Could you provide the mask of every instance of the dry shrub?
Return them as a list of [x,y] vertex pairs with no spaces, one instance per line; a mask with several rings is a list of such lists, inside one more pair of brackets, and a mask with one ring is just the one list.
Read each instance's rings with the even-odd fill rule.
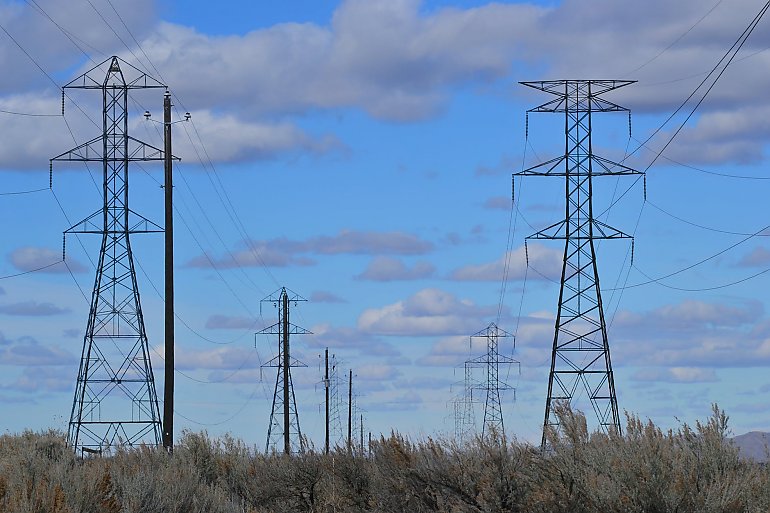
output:
[[537,448],[493,434],[463,443],[449,439],[431,439],[416,442],[396,433],[373,442],[369,456],[339,448],[326,456],[312,447],[292,457],[276,454],[264,455],[231,436],[212,438],[206,433],[183,432],[172,456],[157,448],[118,449],[109,457],[76,459],[59,432],[47,432],[0,436],[0,511],[12,513],[171,512],[197,513],[370,512],[520,512],[645,512],[756,512],[770,510],[770,473],[765,465],[739,459],[737,450],[728,439],[728,417],[715,406],[708,421],[664,432],[653,424],[628,414],[624,435],[588,432],[584,416],[561,404],[555,409],[561,429],[548,432],[549,451],[544,454]]

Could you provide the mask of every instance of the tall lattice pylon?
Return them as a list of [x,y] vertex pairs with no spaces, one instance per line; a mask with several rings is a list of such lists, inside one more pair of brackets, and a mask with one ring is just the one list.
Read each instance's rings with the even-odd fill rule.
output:
[[486,342],[486,353],[476,358],[466,361],[466,370],[471,367],[483,368],[486,372],[486,379],[470,385],[475,389],[485,392],[486,397],[485,401],[484,420],[482,427],[482,436],[490,432],[502,437],[505,437],[503,414],[500,393],[505,391],[516,390],[507,383],[499,378],[499,365],[519,365],[518,361],[508,356],[499,354],[499,338],[509,338],[514,339],[512,335],[499,327],[494,323],[490,323],[487,327],[470,337],[472,348],[474,338],[483,338]]
[[563,113],[565,121],[565,154],[518,173],[523,176],[556,176],[566,178],[566,218],[532,235],[527,239],[556,239],[565,241],[559,301],[556,319],[545,412],[542,447],[546,449],[548,429],[558,429],[560,423],[553,412],[554,403],[559,400],[572,404],[578,394],[585,393],[603,431],[615,430],[619,433],[621,428],[596,259],[595,241],[601,239],[622,239],[630,236],[598,220],[593,211],[593,178],[597,176],[637,175],[641,172],[594,154],[592,143],[592,113],[629,112],[628,110],[602,98],[604,94],[635,82],[616,80],[558,80],[521,83],[557,97],[527,112]]
[[161,444],[161,423],[147,337],[144,324],[130,241],[131,234],[163,231],[161,227],[130,210],[128,188],[129,162],[164,160],[164,151],[128,136],[128,96],[131,89],[166,88],[161,83],[117,57],[112,57],[65,85],[64,89],[93,89],[102,92],[102,134],[91,140],[55,157],[50,161],[100,162],[103,169],[103,207],[69,229],[65,233],[93,233],[102,235],[101,247],[68,431],[68,443],[79,453],[105,453],[117,445],[133,446],[140,443]]
[[272,448],[275,452],[280,446],[286,455],[304,450],[304,445],[299,420],[291,374],[291,367],[304,367],[307,365],[290,356],[290,335],[312,334],[309,331],[290,322],[290,305],[306,300],[300,296],[288,290],[284,287],[261,301],[275,304],[278,310],[278,322],[260,331],[259,334],[275,334],[279,337],[278,355],[261,366],[278,368],[265,449],[266,454]]

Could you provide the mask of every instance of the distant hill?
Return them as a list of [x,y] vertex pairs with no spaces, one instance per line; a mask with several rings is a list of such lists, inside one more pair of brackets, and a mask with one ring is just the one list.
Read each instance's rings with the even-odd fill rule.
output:
[[760,462],[767,462],[770,451],[770,433],[766,432],[753,431],[748,433],[734,437],[732,440],[739,449],[739,453],[741,457],[754,460]]

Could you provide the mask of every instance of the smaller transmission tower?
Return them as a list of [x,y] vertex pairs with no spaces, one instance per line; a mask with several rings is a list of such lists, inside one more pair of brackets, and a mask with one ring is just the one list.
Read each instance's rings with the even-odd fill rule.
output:
[[271,302],[278,310],[278,322],[260,331],[259,334],[271,334],[278,335],[279,343],[277,356],[261,366],[277,368],[277,374],[265,449],[267,454],[272,446],[274,450],[283,445],[283,452],[287,455],[304,449],[291,374],[291,367],[307,367],[304,363],[292,357],[290,353],[290,335],[312,334],[307,330],[295,325],[290,322],[290,304],[297,306],[298,302],[307,300],[288,290],[284,287],[262,300],[262,302]]
[[471,336],[471,347],[474,338],[484,338],[486,342],[487,352],[481,356],[466,362],[466,370],[471,367],[484,368],[486,372],[486,380],[477,384],[472,384],[470,388],[484,391],[486,395],[482,435],[491,432],[503,437],[505,436],[503,417],[500,394],[501,391],[512,390],[515,398],[515,389],[499,378],[499,368],[501,364],[506,365],[515,364],[519,366],[519,362],[510,357],[498,353],[499,339],[511,337],[514,341],[515,348],[515,340],[511,334],[501,329],[495,323],[491,323],[486,328]]
[[464,379],[454,385],[459,385],[463,388],[451,401],[453,409],[455,439],[458,441],[466,441],[475,431],[475,419],[474,406],[478,401],[474,400],[473,392],[477,387],[473,380],[472,373],[474,366],[468,362],[463,362]]

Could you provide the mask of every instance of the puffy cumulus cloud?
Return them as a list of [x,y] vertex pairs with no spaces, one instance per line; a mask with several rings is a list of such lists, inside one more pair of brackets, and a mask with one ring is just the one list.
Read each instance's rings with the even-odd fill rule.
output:
[[[254,348],[248,349],[238,347],[226,346],[208,350],[187,349],[175,352],[175,365],[182,370],[217,370],[240,371],[244,369],[253,369],[259,367],[259,356]],[[165,356],[164,346],[153,347],[153,352],[161,358]]]
[[673,367],[669,368],[650,368],[640,369],[631,376],[631,380],[640,381],[663,382],[672,383],[696,383],[715,382],[719,381],[714,369],[708,369],[692,367]]
[[500,281],[506,272],[506,264],[508,280],[521,280],[527,273],[527,265],[537,271],[537,273],[529,273],[529,279],[557,279],[561,271],[563,255],[560,251],[536,244],[531,244],[526,247],[522,246],[510,252],[493,262],[481,264],[474,264],[463,266],[452,271],[449,276],[450,280],[463,281]]
[[764,317],[761,303],[750,301],[728,305],[695,301],[685,301],[678,304],[665,306],[643,313],[620,312],[610,330],[613,359],[617,364],[668,367],[742,367],[770,364],[770,322]]
[[477,330],[479,325],[485,324],[483,319],[497,314],[497,307],[481,307],[466,299],[459,299],[450,293],[437,289],[423,289],[405,300],[379,308],[366,309],[358,318],[358,329],[366,333],[383,335],[432,336],[466,334]]
[[22,302],[0,305],[0,314],[4,314],[14,316],[25,316],[40,317],[58,315],[68,313],[69,309],[59,307],[49,302],[26,301]]
[[433,344],[428,354],[418,359],[417,363],[421,365],[434,366],[457,366],[476,355],[486,351],[486,341],[480,338],[458,335],[456,336],[443,337]]
[[[584,0],[568,0],[538,19],[542,37],[534,38],[529,48],[550,60],[552,76],[596,76],[635,79],[641,82],[616,93],[622,103],[632,103],[636,109],[669,111],[685,98],[722,56],[761,7],[751,0],[738,0],[730,4],[706,5],[696,0],[686,0],[674,3],[663,0],[653,0],[642,3],[620,3],[607,0],[592,2],[591,9],[586,9]],[[768,56],[756,54],[748,61],[734,63],[737,80],[732,79],[729,71],[724,80],[730,82],[730,87],[718,87],[713,90],[704,108],[743,104],[746,97],[759,97],[755,78],[765,81],[752,68],[759,67]],[[768,38],[758,29],[744,47],[744,57],[767,46]],[[592,57],[588,61],[583,57],[589,51]]]
[[48,248],[25,246],[15,250],[8,256],[9,260],[14,267],[20,271],[25,272],[39,270],[38,272],[49,273],[67,273],[67,267],[73,272],[78,273],[86,271],[85,267],[79,262],[70,258],[67,261],[66,267],[62,261],[62,257],[61,253]]
[[[311,136],[289,121],[273,122],[258,122],[242,119],[231,114],[216,114],[209,111],[195,111],[196,137],[205,142],[207,157],[216,162],[240,162],[267,159],[289,153],[320,154],[343,149],[344,145],[333,135]],[[195,162],[200,149],[192,145],[190,138],[179,137],[173,153],[186,161]]]
[[[40,0],[32,4],[5,2],[0,8],[0,21],[14,38],[35,60],[42,68],[49,71],[66,69],[82,63],[83,55],[78,45],[86,51],[96,48],[107,55],[126,48],[113,31],[113,27],[128,26],[136,38],[142,40],[157,28],[156,0],[113,0],[109,3],[96,2],[92,5],[86,2],[69,4],[51,0]],[[14,91],[21,87],[52,85],[48,80],[16,45],[9,41],[0,48],[0,67],[14,70],[0,86],[0,92]],[[52,20],[71,34],[78,34],[71,39],[53,24]]]
[[[213,159],[225,162],[267,158],[287,152],[322,153],[345,146],[331,134],[313,135],[300,128],[292,119],[310,112],[357,108],[376,118],[400,122],[423,120],[443,111],[457,87],[509,78],[516,66],[536,65],[538,77],[587,76],[641,79],[639,84],[620,90],[611,98],[634,109],[649,112],[671,112],[732,43],[759,8],[753,0],[736,0],[712,9],[697,0],[630,2],[595,0],[587,10],[585,0],[568,0],[551,9],[524,3],[491,3],[471,8],[424,9],[421,0],[342,0],[328,25],[284,23],[238,35],[209,36],[192,28],[158,21],[152,0],[121,0],[106,4],[68,6],[49,0],[38,4],[62,27],[77,36],[86,51],[96,47],[106,54],[121,52],[125,59],[146,69],[159,69],[185,107],[190,108]],[[671,155],[684,155],[702,162],[746,161],[759,158],[767,130],[767,108],[762,99],[770,81],[763,71],[770,62],[767,37],[759,29],[700,109],[701,117],[670,146]],[[57,75],[75,76],[93,64],[83,62],[81,50],[32,5],[14,4],[0,8],[0,20],[43,68]],[[14,71],[0,87],[0,109],[58,113],[57,98],[51,91],[41,96],[40,90],[51,87],[47,80],[15,45],[7,44],[0,52],[0,64]],[[30,167],[33,157],[65,143],[67,131],[56,118],[22,118],[0,145],[0,165]],[[117,10],[142,46],[128,50],[99,15],[115,26],[122,27]],[[43,96],[45,104],[36,105],[23,99]],[[746,98],[759,99],[750,109],[744,108]],[[479,168],[479,175],[497,172],[494,168]]]
[[360,274],[356,276],[356,279],[374,281],[403,281],[424,279],[432,276],[435,271],[435,267],[428,262],[416,262],[414,266],[410,268],[405,265],[400,259],[382,256],[372,259],[366,269]]
[[7,340],[4,336],[0,336],[4,342],[0,345],[0,361],[3,365],[24,366],[49,366],[66,365],[71,364],[77,361],[76,357],[72,354],[64,349],[56,345],[43,344],[31,337],[21,337],[16,340]]
[[359,354],[387,359],[389,364],[404,363],[401,352],[391,344],[370,333],[364,332],[357,328],[347,327],[336,327],[326,323],[313,326],[310,330],[314,335],[306,340],[314,347],[325,347],[342,348],[350,350],[356,350]]
[[186,27],[162,23],[142,44],[169,83],[178,84],[177,92],[189,103],[218,108],[245,110],[258,114],[294,113],[317,109],[360,107],[374,117],[398,121],[421,119],[432,115],[444,106],[447,86],[502,77],[510,72],[512,59],[528,36],[535,33],[535,21],[546,10],[526,4],[491,4],[471,9],[442,9],[428,13],[422,12],[420,0],[346,0],[337,8],[330,25],[285,23],[239,36],[208,36]]
[[301,241],[296,241],[283,238],[261,241],[241,241],[237,248],[218,258],[205,255],[197,256],[186,263],[188,267],[208,268],[213,267],[225,269],[229,268],[261,266],[272,267],[303,266],[315,265],[315,261],[306,255],[335,255],[339,254],[380,255],[386,254],[407,255],[416,255],[428,253],[433,250],[433,244],[412,234],[400,232],[384,232],[344,230],[333,236],[320,236]]
[[354,373],[357,378],[364,381],[373,381],[377,382],[386,381],[391,381],[401,375],[401,372],[395,366],[384,364],[366,364],[356,367]]
[[619,312],[615,320],[615,326],[620,330],[648,334],[659,334],[665,336],[666,333],[677,332],[697,331],[705,328],[717,330],[721,328],[731,328],[745,326],[755,323],[762,318],[764,311],[762,304],[757,301],[747,301],[734,305],[730,305],[692,300],[687,300],[678,304],[666,305],[650,311],[641,313],[632,313],[627,311]]

